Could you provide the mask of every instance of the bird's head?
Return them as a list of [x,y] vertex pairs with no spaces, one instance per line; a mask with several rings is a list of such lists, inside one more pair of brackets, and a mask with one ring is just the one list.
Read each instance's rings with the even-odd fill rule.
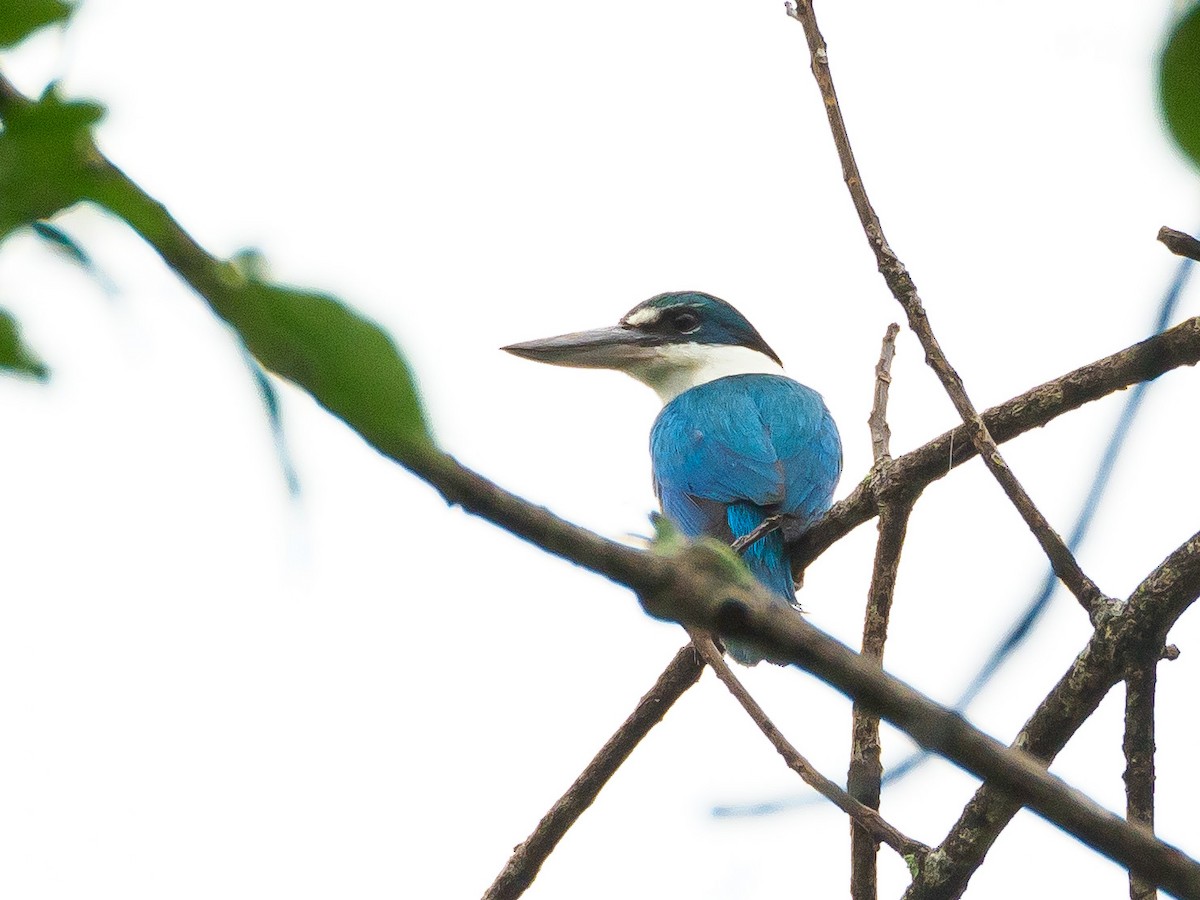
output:
[[665,404],[689,388],[732,374],[783,374],[781,360],[744,316],[724,300],[702,292],[686,291],[659,294],[634,307],[614,326],[509,345],[503,350],[527,359],[562,366],[621,370],[655,389]]

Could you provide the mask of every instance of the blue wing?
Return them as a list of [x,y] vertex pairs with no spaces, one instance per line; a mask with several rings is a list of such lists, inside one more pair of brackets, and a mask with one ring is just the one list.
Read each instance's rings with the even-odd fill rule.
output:
[[[728,541],[747,534],[771,514],[786,515],[789,536],[808,528],[829,507],[841,470],[841,442],[835,425],[818,392],[785,377],[758,374],[723,377],[683,392],[663,408],[651,431],[651,451],[655,489],[665,514],[690,536],[709,535]],[[794,602],[794,588],[781,534],[778,530],[748,548],[744,557],[759,579],[790,602]]]

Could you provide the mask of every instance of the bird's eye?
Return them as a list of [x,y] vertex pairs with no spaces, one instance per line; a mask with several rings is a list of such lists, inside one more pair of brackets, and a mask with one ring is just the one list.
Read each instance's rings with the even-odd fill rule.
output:
[[700,327],[700,321],[698,316],[691,312],[683,311],[675,314],[672,318],[672,325],[676,331],[682,334],[689,334],[694,332]]

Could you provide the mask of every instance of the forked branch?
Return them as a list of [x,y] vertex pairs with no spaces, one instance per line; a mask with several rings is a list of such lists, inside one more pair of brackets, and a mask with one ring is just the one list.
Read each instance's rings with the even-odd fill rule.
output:
[[[1178,367],[1200,363],[1200,315],[1187,320],[1163,332],[1036,387],[982,413],[982,418],[996,441],[1005,442],[1033,429],[1045,426],[1062,415],[1132,385],[1156,378]],[[929,485],[978,454],[970,440],[968,428],[964,424],[943,434],[915,450],[895,459],[885,471],[873,470],[848,496],[834,505],[824,518],[789,547],[794,568],[798,574],[832,544],[877,514],[881,501],[902,496],[915,498]]]
[[[1019,732],[1013,744],[1048,764],[1092,714],[1111,688],[1125,677],[1128,661],[1171,657],[1170,648],[1164,647],[1166,634],[1186,609],[1200,596],[1200,532],[1167,557],[1135,590],[1126,602],[1119,604],[1099,623],[1085,648]],[[904,896],[906,900],[947,900],[959,897],[996,839],[1021,806],[999,784],[987,783],[980,787],[942,843],[934,850],[939,865],[922,869]],[[1189,891],[1171,888],[1178,896],[1200,897],[1200,884]]]
[[[1142,584],[1126,604],[1114,604],[1102,615],[1091,642],[1035,716],[1038,722],[1021,733],[1013,747],[1006,747],[972,727],[958,715],[882,672],[876,664],[830,638],[780,604],[765,591],[747,591],[734,601],[728,593],[660,595],[644,604],[653,614],[753,644],[770,661],[795,664],[874,710],[924,746],[983,778],[985,783],[965,814],[971,818],[952,834],[953,844],[932,850],[913,884],[933,889],[922,896],[959,896],[945,891],[950,877],[960,873],[965,879],[982,858],[987,846],[1022,804],[1105,855],[1178,896],[1200,900],[1200,863],[1158,840],[1141,827],[1131,825],[1048,773],[1045,765],[1081,722],[1090,716],[1108,689],[1123,676],[1128,660],[1161,652],[1166,632],[1200,593],[1200,533],[1175,551]],[[968,864],[957,843],[974,845],[981,852]]]
[[970,440],[1047,555],[1056,574],[1093,618],[1107,599],[1080,567],[1065,543],[1049,524],[1006,464],[985,422],[969,399],[962,381],[942,350],[934,334],[913,280],[886,240],[880,221],[869,200],[855,159],[830,72],[827,47],[818,27],[811,0],[795,0],[787,9],[803,26],[811,56],[811,69],[823,99],[846,184],[880,271],[888,287],[905,312],[909,325],[920,341],[926,357],[968,429]]

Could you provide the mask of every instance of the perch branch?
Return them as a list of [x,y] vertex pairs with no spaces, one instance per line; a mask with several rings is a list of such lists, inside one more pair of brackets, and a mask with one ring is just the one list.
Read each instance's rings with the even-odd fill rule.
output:
[[600,791],[637,745],[664,716],[673,703],[698,680],[703,668],[694,646],[690,643],[681,648],[649,692],[641,698],[637,707],[597,754],[567,791],[544,816],[533,833],[517,847],[499,875],[483,896],[483,900],[515,900],[530,886],[548,857],[568,830],[595,800]]
[[876,840],[887,844],[903,857],[923,858],[928,849],[925,845],[906,836],[880,816],[876,810],[862,804],[814,768],[808,760],[791,745],[732,672],[708,634],[691,630],[692,642],[701,656],[772,744],[788,766],[819,793],[848,815]]
[[811,56],[811,69],[823,99],[846,184],[880,271],[889,289],[904,310],[910,327],[919,339],[929,364],[933,369],[969,431],[969,438],[988,468],[1038,541],[1059,578],[1093,618],[1107,599],[1080,567],[1065,543],[1044,518],[1002,457],[985,421],[970,401],[961,378],[949,362],[934,334],[913,280],[886,240],[881,224],[868,198],[851,146],[830,72],[827,48],[818,26],[811,0],[796,0],[787,9],[803,26]]

